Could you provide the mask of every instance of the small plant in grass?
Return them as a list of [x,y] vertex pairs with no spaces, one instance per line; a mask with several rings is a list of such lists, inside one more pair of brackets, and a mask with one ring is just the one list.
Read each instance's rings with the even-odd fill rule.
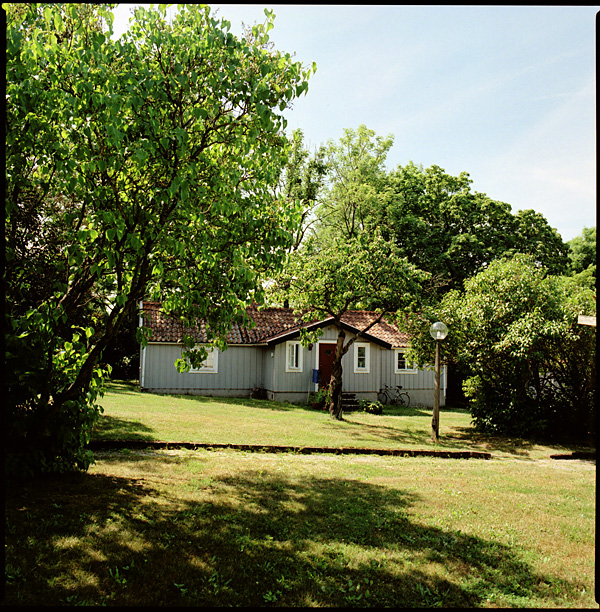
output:
[[5,578],[6,582],[15,584],[17,583],[24,582],[24,578],[20,567],[15,567],[9,564],[7,564],[5,568]]
[[331,391],[329,386],[319,388],[319,390],[311,396],[311,403],[312,407],[318,409],[327,407],[330,401],[331,397]]
[[183,597],[184,596],[187,594],[188,590],[184,583],[173,583],[173,584]]
[[122,586],[125,586],[127,582],[127,579],[124,574],[120,571],[118,567],[113,568],[109,568],[109,573],[110,575],[113,579],[118,584]]
[[263,596],[264,601],[269,603],[273,602],[273,603],[277,601],[281,595],[283,593],[282,592],[278,590],[274,593],[271,591],[269,591],[265,594]]
[[378,401],[373,401],[362,399],[359,402],[359,407],[361,410],[370,414],[381,415],[383,412],[383,405]]

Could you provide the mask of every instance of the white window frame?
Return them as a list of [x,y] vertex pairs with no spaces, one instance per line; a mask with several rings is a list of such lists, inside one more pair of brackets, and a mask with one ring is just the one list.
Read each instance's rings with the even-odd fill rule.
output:
[[417,368],[413,366],[411,369],[408,365],[405,358],[405,368],[398,368],[398,357],[401,353],[404,356],[406,352],[406,349],[394,349],[394,374],[417,374]]
[[[285,371],[291,373],[299,373],[303,372],[303,348],[300,341],[287,341],[285,348]],[[292,347],[294,351],[294,363],[290,359]]]
[[[354,342],[354,373],[370,373],[370,359],[371,347],[369,343],[359,342]],[[359,367],[358,360],[359,348],[365,348],[365,367]]]
[[219,353],[217,348],[204,345],[208,352],[206,359],[202,363],[201,367],[197,368],[191,367],[189,373],[197,374],[198,373],[204,374],[205,373],[215,374],[218,373],[218,357]]

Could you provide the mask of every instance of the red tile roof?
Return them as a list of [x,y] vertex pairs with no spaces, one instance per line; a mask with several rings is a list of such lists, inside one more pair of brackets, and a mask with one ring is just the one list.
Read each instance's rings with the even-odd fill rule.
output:
[[[301,322],[291,308],[267,308],[259,310],[256,306],[250,306],[246,311],[255,324],[251,330],[234,322],[227,338],[228,345],[277,343],[297,333],[302,327],[325,326],[331,319],[325,318],[312,324]],[[184,334],[191,335],[198,343],[207,342],[206,326],[203,320],[191,328],[187,328],[174,317],[167,316],[160,311],[160,303],[152,302],[143,302],[143,324],[152,330],[150,342],[181,342]],[[392,346],[407,346],[409,338],[407,334],[400,331],[397,326],[384,320],[377,323],[366,333],[369,339]],[[363,329],[379,315],[368,311],[349,311],[342,316],[342,322],[347,329],[355,332]]]

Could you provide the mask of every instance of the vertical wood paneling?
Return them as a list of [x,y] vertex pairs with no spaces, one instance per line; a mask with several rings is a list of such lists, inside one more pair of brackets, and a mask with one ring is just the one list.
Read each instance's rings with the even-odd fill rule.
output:
[[[285,371],[286,344],[283,342],[271,347],[232,346],[218,355],[218,373],[178,373],[173,363],[181,356],[181,346],[173,344],[149,344],[146,348],[144,360],[144,388],[167,390],[172,389],[237,391],[246,392],[256,386],[280,393],[307,393],[313,390],[312,371],[316,366],[318,351],[316,344],[311,351],[303,346],[303,372],[295,373]],[[354,351],[352,347],[343,359],[343,389],[348,392],[363,393],[375,393],[386,384],[393,387],[399,384],[408,391],[433,389],[434,370],[419,370],[415,373],[394,374],[394,351],[370,343],[370,370],[368,374],[354,373]],[[337,337],[337,330],[331,326],[326,328],[320,340],[334,341]],[[442,389],[446,382],[442,377]]]
[[175,362],[181,355],[181,347],[173,344],[149,344],[146,351],[144,384],[146,388],[165,389],[219,389],[246,390],[258,386],[262,386],[262,347],[246,347],[230,346],[227,351],[218,354],[218,371],[214,373],[179,373],[174,366]]
[[305,347],[301,347],[303,364],[303,368],[302,372],[286,372],[286,343],[282,342],[268,349],[274,353],[273,364],[274,371],[273,374],[273,391],[284,393],[308,393],[312,388],[311,382],[312,378],[312,354],[314,350],[310,351]]

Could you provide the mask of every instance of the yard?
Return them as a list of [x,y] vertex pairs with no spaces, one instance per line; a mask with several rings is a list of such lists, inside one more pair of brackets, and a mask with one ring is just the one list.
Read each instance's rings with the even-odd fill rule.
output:
[[342,422],[334,422],[325,413],[294,406],[254,400],[222,400],[141,394],[127,384],[113,384],[103,401],[105,411],[94,438],[106,439],[263,445],[326,446],[333,452],[324,454],[245,452],[230,450],[100,450],[89,472],[9,487],[6,498],[6,605],[148,605],[362,607],[597,607],[594,594],[595,462],[580,460],[555,460],[549,456],[583,450],[474,435],[466,411],[442,409],[439,449],[488,451],[492,460],[335,454],[338,447],[434,449],[429,436],[431,412],[423,409],[387,409],[382,416],[351,412]]

